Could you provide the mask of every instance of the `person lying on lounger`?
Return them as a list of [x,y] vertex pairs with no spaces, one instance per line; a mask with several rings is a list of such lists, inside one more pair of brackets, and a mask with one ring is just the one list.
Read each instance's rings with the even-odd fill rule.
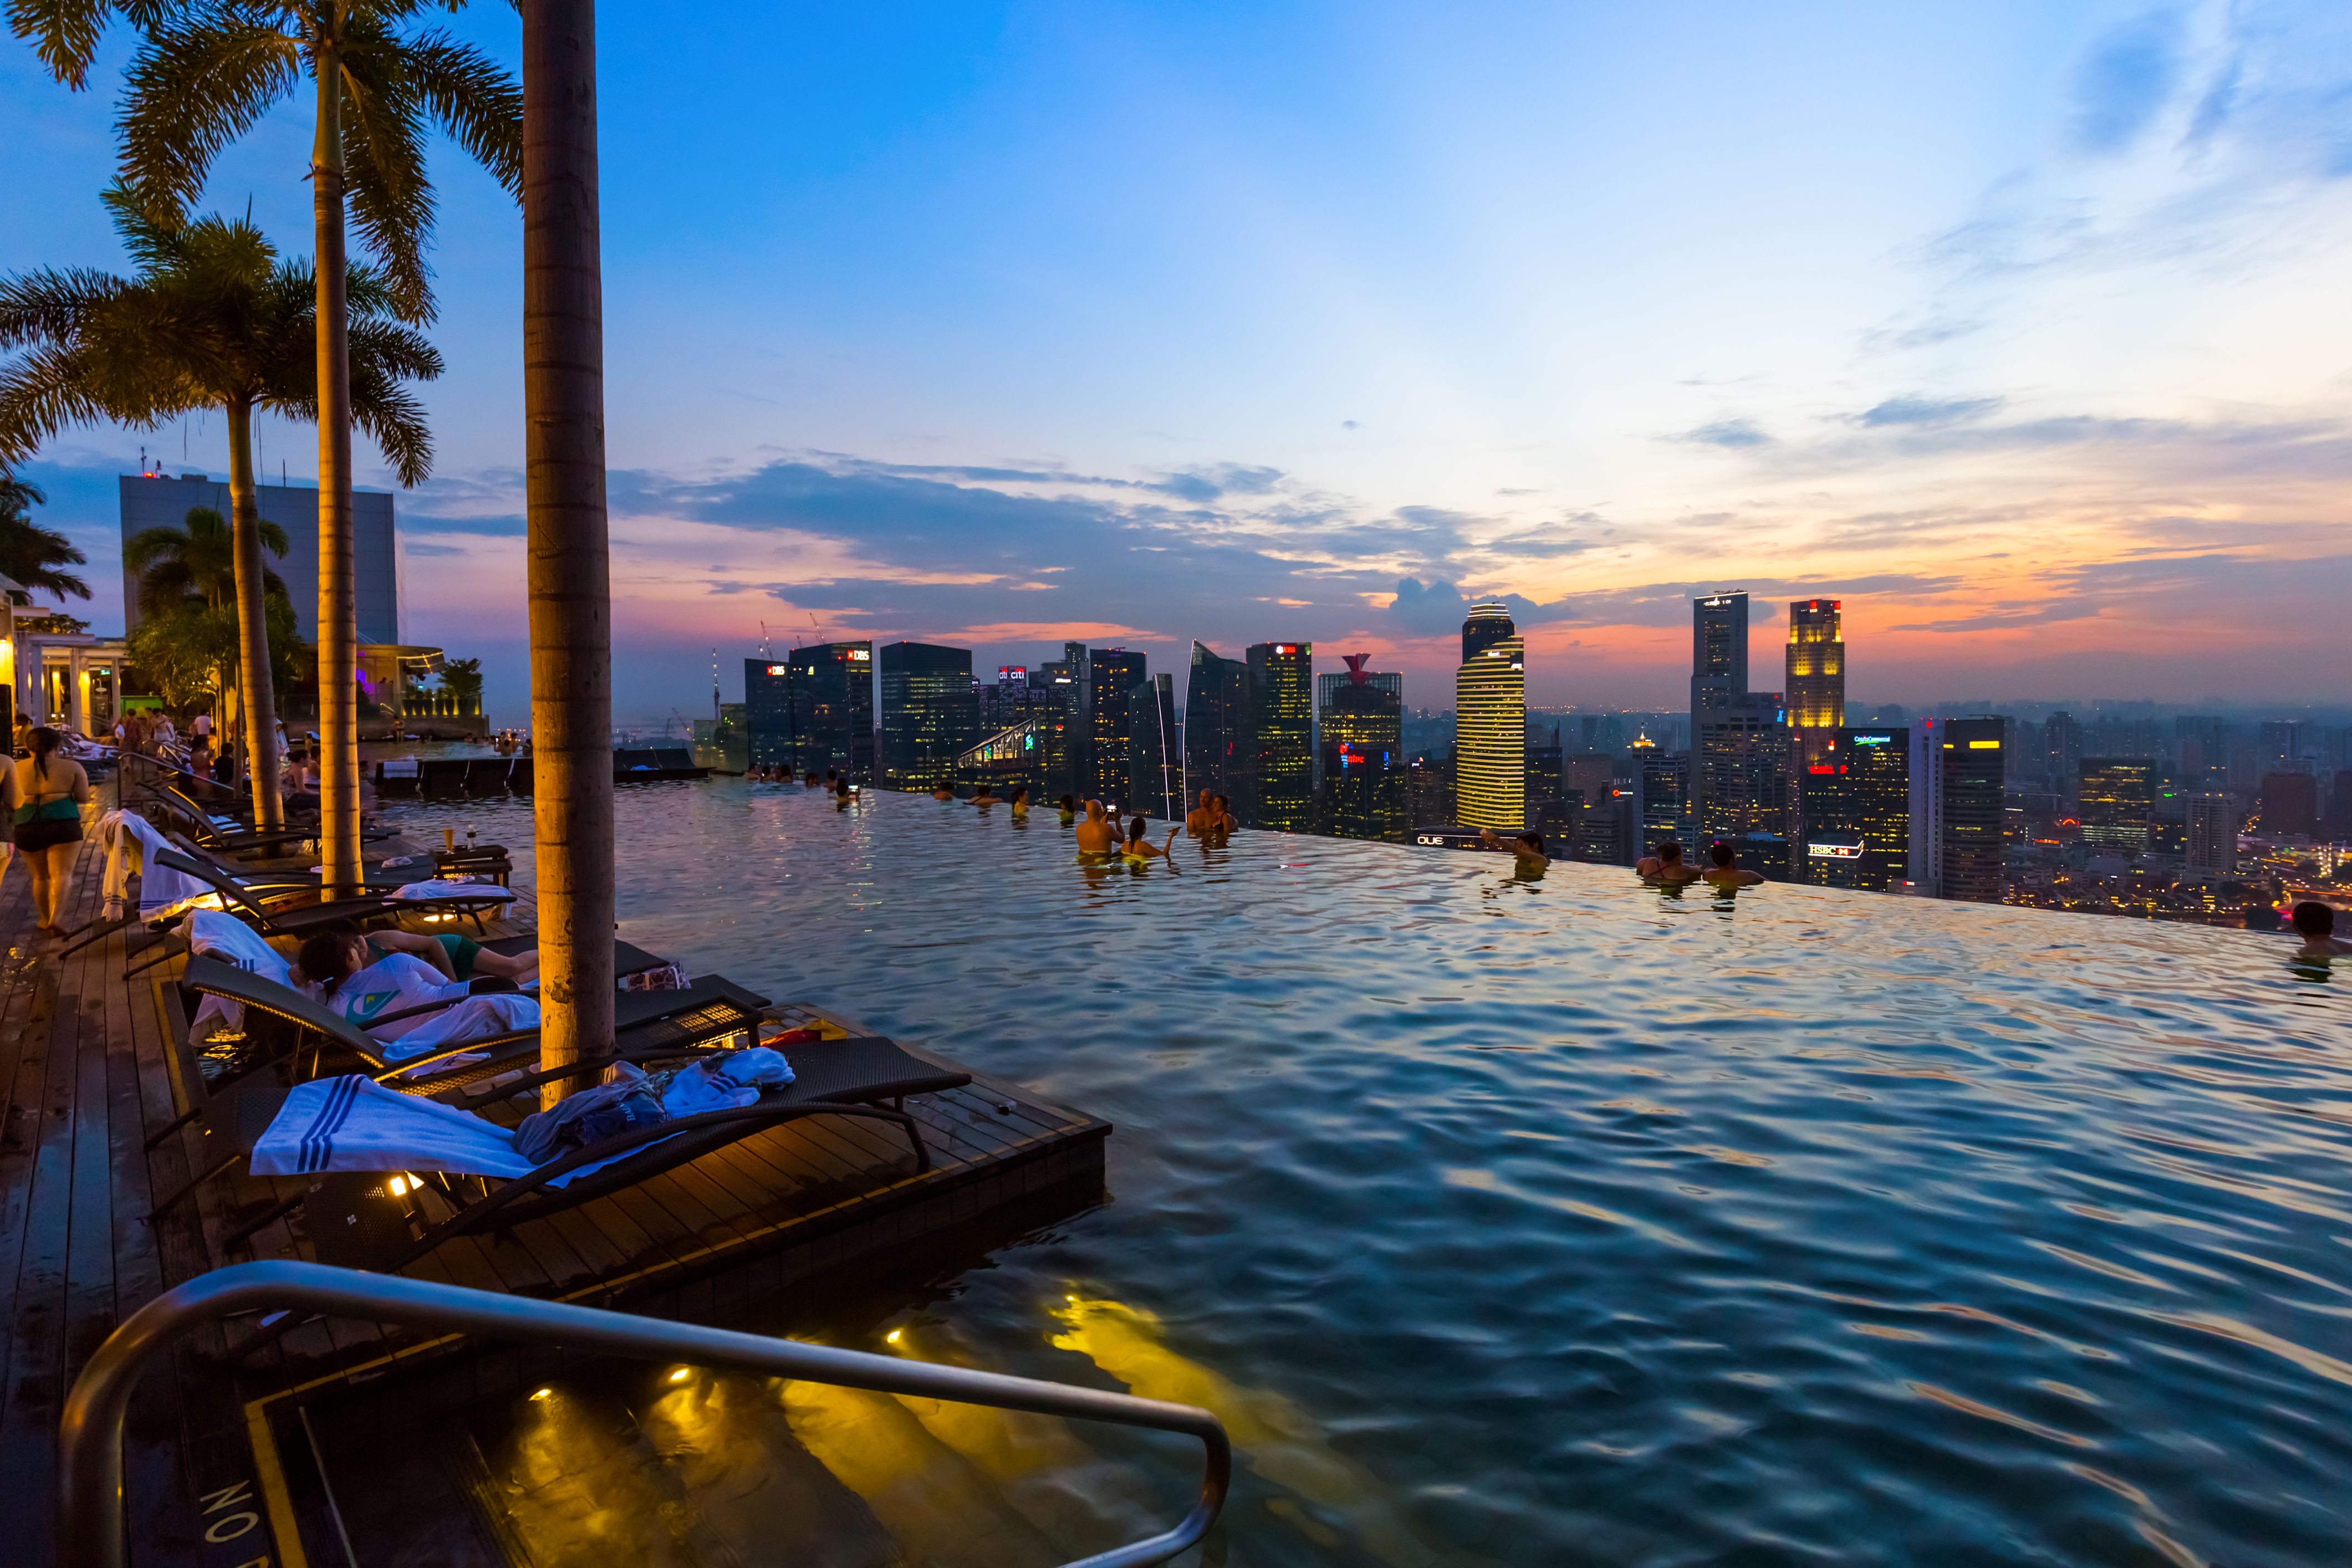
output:
[[421,958],[455,981],[469,981],[480,975],[512,980],[519,988],[537,982],[540,962],[535,949],[511,956],[492,952],[475,940],[458,934],[424,935],[390,928],[366,933],[369,945],[380,952],[404,952]]
[[[537,1024],[536,1003],[512,995],[477,995],[471,983],[452,980],[412,952],[378,953],[356,927],[344,925],[313,935],[302,943],[298,958],[298,978],[310,988],[320,1001],[381,1041],[392,1042],[420,1030],[436,1043],[449,1043]],[[436,1011],[391,1018],[435,1003],[452,1004]]]

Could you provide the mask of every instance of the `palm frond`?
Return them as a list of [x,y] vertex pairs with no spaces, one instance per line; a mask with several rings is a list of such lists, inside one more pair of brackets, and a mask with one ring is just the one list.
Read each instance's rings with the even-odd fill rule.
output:
[[[379,34],[353,42],[344,54],[346,183],[354,226],[381,266],[395,314],[420,324],[431,321],[435,312],[425,251],[430,241],[436,204],[425,168],[428,124],[404,78],[404,63],[396,40]],[[361,30],[354,17],[353,36]]]
[[445,367],[438,350],[420,332],[401,323],[376,320],[353,320],[350,329],[351,358],[354,365],[363,360],[380,372],[394,379],[430,381],[437,379]]
[[31,507],[47,504],[46,493],[35,484],[0,471],[0,517],[23,519]]
[[37,55],[58,80],[77,91],[86,88],[88,70],[114,7],[105,0],[9,0],[6,13],[13,34],[34,44]]
[[373,440],[404,486],[414,487],[430,475],[432,454],[430,429],[421,402],[375,365],[362,362],[355,354],[351,371],[354,423]]
[[486,55],[438,30],[410,38],[404,50],[408,87],[425,111],[517,201],[520,200],[522,173],[521,90],[518,82]]
[[144,529],[124,541],[122,552],[125,564],[132,570],[143,572],[159,561],[180,559],[191,547],[191,537],[183,527],[163,525]]
[[118,299],[129,285],[122,279],[93,268],[42,268],[0,279],[0,348],[11,348],[35,341],[67,341],[92,314]]
[[[103,394],[86,356],[54,346],[42,346],[0,369],[0,466],[11,466],[30,459],[48,439],[73,426],[121,417]],[[122,423],[149,425],[159,422],[152,417],[122,419]]]
[[278,524],[265,518],[257,519],[257,536],[263,549],[282,559],[290,549],[290,542],[285,529]]
[[215,158],[299,86],[302,77],[301,45],[245,7],[220,5],[178,12],[152,28],[131,68],[117,124],[123,181],[152,219],[175,225],[202,189]]

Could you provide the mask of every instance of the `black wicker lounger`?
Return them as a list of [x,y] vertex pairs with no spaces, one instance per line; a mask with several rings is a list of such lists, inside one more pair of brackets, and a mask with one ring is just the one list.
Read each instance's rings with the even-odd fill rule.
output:
[[155,864],[194,878],[220,895],[228,911],[268,936],[300,936],[342,920],[359,922],[435,910],[471,917],[480,931],[483,914],[514,901],[507,889],[488,887],[479,894],[457,894],[426,899],[399,899],[387,893],[339,899],[331,903],[267,902],[260,894],[304,894],[315,884],[260,882],[251,885],[217,867],[175,851],[161,851],[153,857]]

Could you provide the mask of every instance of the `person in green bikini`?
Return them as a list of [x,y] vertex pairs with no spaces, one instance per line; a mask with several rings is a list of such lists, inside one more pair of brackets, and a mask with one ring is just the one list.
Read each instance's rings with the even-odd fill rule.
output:
[[1175,868],[1171,852],[1174,840],[1182,830],[1181,824],[1171,826],[1165,846],[1153,846],[1147,838],[1148,820],[1139,815],[1132,819],[1129,826],[1127,839],[1121,848],[1121,858],[1127,862],[1139,865],[1147,864],[1154,858],[1168,860],[1171,870]]
[[480,975],[511,979],[520,989],[538,980],[539,962],[536,949],[511,956],[489,951],[473,939],[457,934],[425,935],[393,929],[366,932],[366,943],[380,951],[408,953],[435,967],[453,980],[469,980]]
[[63,738],[58,730],[39,726],[30,731],[30,756],[13,764],[13,840],[29,872],[38,935],[56,936],[60,904],[80,847],[82,833],[80,807],[91,799],[88,775],[76,760],[58,754]]

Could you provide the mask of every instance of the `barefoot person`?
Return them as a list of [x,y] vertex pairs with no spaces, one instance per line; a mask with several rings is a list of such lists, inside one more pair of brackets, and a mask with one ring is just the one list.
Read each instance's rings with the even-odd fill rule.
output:
[[1539,876],[1548,869],[1549,862],[1542,835],[1530,830],[1506,840],[1488,828],[1481,828],[1480,847],[1488,851],[1512,853],[1515,858],[1514,876],[1522,877]]
[[1108,855],[1118,851],[1118,827],[1107,816],[1101,800],[1090,800],[1086,802],[1086,818],[1076,828],[1076,837],[1078,852],[1082,856]]
[[58,911],[80,844],[82,829],[79,807],[90,800],[90,784],[81,765],[58,752],[63,738],[58,730],[41,726],[30,731],[31,756],[14,763],[15,802],[12,814],[15,847],[24,858],[30,874],[37,932],[45,936],[57,934]]
[[511,956],[492,952],[473,939],[457,934],[421,935],[394,928],[366,933],[365,939],[370,947],[381,953],[401,952],[421,958],[453,980],[468,981],[480,975],[512,980],[519,988],[537,982],[540,962],[535,949]]
[[1670,885],[1681,885],[1701,878],[1703,872],[1685,862],[1681,846],[1675,841],[1666,840],[1656,844],[1652,854],[1637,862],[1635,868],[1638,875],[1646,882]]
[[1712,869],[1705,873],[1705,880],[1718,890],[1731,891],[1761,883],[1766,880],[1760,873],[1738,867],[1735,849],[1727,842],[1718,841],[1709,849]]

